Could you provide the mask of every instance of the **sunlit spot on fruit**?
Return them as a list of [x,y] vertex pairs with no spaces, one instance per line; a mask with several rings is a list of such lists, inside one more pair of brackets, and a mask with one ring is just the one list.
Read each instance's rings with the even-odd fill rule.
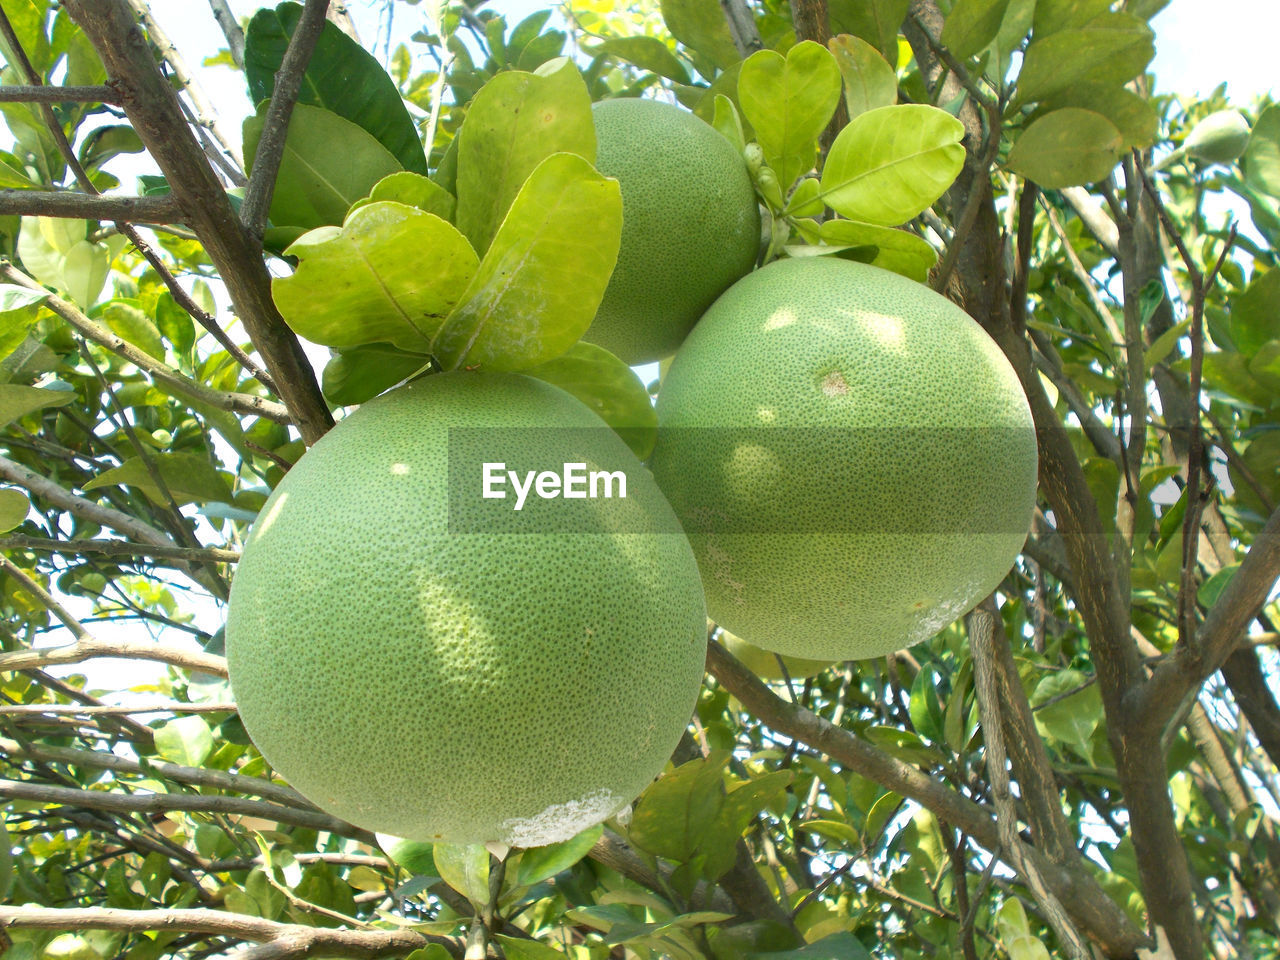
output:
[[390,472],[394,475],[401,476],[408,475],[411,471],[410,465],[403,463],[393,463],[390,467]]
[[798,321],[798,317],[794,311],[786,307],[782,307],[773,312],[764,323],[763,330],[768,331],[780,329],[788,326]]
[[756,417],[762,423],[771,424],[776,421],[776,412],[772,408],[764,407],[758,407]]
[[880,346],[886,349],[900,354],[905,351],[905,329],[901,319],[891,316],[867,314],[863,316],[862,325],[866,333],[873,337]]
[[850,390],[848,382],[839,370],[832,370],[821,376],[818,386],[822,393],[827,397],[845,396],[849,394]]
[[281,493],[270,508],[260,514],[255,525],[255,536],[261,536],[268,532],[289,497],[288,491]]

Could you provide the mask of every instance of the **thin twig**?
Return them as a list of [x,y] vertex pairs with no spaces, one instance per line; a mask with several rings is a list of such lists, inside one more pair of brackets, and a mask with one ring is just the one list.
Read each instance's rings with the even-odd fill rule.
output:
[[274,80],[270,102],[255,155],[241,210],[241,222],[252,236],[261,237],[265,230],[276,178],[283,157],[291,115],[299,94],[304,73],[326,22],[325,16],[330,0],[305,0],[305,4]]
[[1024,847],[1018,835],[1017,817],[1008,774],[999,701],[999,681],[997,675],[997,655],[994,644],[994,619],[989,611],[979,608],[968,615],[967,622],[973,653],[975,689],[982,721],[987,768],[1001,845],[1005,854],[1025,880],[1046,918],[1057,934],[1068,956],[1078,960],[1090,960],[1090,953],[1082,937],[1066,914],[1059,899],[1047,888],[1039,871],[1024,855]]
[[228,43],[229,51],[233,61],[238,69],[244,70],[244,62],[245,34],[229,4],[228,0],[209,0],[209,4],[214,16]]
[[110,220],[119,223],[137,222],[152,223],[181,223],[183,218],[179,205],[174,197],[104,196],[67,190],[48,190],[0,189],[0,215],[40,216],[71,219]]
[[73,555],[100,554],[111,556],[149,557],[156,559],[176,559],[197,562],[237,563],[241,557],[238,551],[221,548],[193,548],[140,543],[122,540],[81,539],[75,540],[58,540],[17,535],[0,538],[0,551],[30,550]]
[[65,103],[80,102],[119,105],[119,98],[115,91],[104,85],[63,86],[40,84],[0,84],[0,102]]

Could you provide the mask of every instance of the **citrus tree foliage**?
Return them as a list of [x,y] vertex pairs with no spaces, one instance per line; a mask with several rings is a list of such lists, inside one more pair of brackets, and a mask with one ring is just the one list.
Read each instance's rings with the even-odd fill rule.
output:
[[[3,533],[0,748],[3,753],[0,946],[12,958],[375,956],[553,958],[1133,957],[1274,956],[1280,943],[1275,602],[1266,605],[1280,565],[1280,106],[1171,97],[1148,73],[1160,0],[672,0],[624,7],[595,1],[509,23],[496,8],[396,6],[423,27],[384,61],[361,47],[324,3],[283,3],[239,24],[214,0],[228,42],[220,60],[243,73],[255,115],[218,118],[141,0],[3,0],[5,152],[0,153],[0,527]],[[591,101],[640,94],[683,104],[744,152],[765,214],[760,259],[824,255],[871,262],[939,289],[974,316],[1008,355],[1030,399],[1040,440],[1040,510],[1021,557],[995,595],[930,641],[885,659],[816,666],[711,648],[702,694],[685,740],[631,812],[560,844],[508,853],[379,837],[322,813],[273,776],[240,725],[226,680],[219,627],[241,540],[272,487],[341,412],[414,375],[462,367],[527,371],[575,392],[647,455],[655,425],[645,384],[608,352],[579,342],[612,271],[621,221],[617,184],[596,171]],[[91,669],[107,656],[161,667],[105,690]],[[164,174],[121,185],[116,157],[147,150]],[[299,349],[297,337],[332,351],[318,370]],[[225,133],[241,124],[244,152]]]

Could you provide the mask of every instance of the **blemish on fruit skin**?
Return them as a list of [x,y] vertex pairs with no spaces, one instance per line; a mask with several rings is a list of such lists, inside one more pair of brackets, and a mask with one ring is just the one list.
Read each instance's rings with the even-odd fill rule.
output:
[[819,388],[824,395],[831,397],[848,395],[850,391],[849,385],[842,373],[836,369],[823,375],[819,382]]

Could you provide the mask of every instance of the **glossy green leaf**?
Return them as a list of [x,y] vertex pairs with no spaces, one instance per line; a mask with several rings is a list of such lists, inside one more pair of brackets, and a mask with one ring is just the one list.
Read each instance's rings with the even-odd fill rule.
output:
[[1273,104],[1262,111],[1254,125],[1242,161],[1245,173],[1245,182],[1255,190],[1280,199],[1280,104]]
[[341,228],[329,227],[309,232],[288,248],[287,252],[301,262],[293,276],[273,281],[273,298],[285,321],[302,337],[337,349],[382,341],[409,352],[427,353],[444,317],[450,313],[477,271],[478,258],[458,229],[436,216],[399,203],[381,201],[356,209]]
[[813,167],[816,158],[817,140],[834,113],[840,97],[841,76],[832,53],[817,42],[805,41],[790,48],[785,58],[773,50],[757,51],[743,63],[738,80],[739,103],[745,117],[750,121],[769,165],[773,167],[784,187]]
[[0,314],[22,309],[42,302],[50,296],[48,291],[10,284],[0,284]]
[[604,54],[611,55],[678,83],[688,84],[690,79],[687,69],[666,44],[656,37],[633,36],[610,38],[591,50],[593,56]]
[[441,879],[456,891],[465,896],[477,907],[485,905],[489,902],[489,880],[490,858],[488,850],[481,844],[460,844],[436,843],[433,850],[434,862]]
[[[426,946],[415,950],[406,956],[404,960],[452,960],[452,956],[442,945],[435,943],[431,943]],[[520,960],[520,958],[508,954],[509,960]]]
[[1030,696],[1033,713],[1038,728],[1045,737],[1073,746],[1085,759],[1092,759],[1091,739],[1104,718],[1101,696],[1096,683],[1085,685],[1090,678],[1078,671],[1065,670],[1052,673],[1039,682]]
[[1187,334],[1193,321],[1189,318],[1165,331],[1146,349],[1144,356],[1144,365],[1148,370],[1165,360],[1181,338]]
[[507,960],[565,960],[566,955],[562,952],[554,949],[538,941],[527,939],[496,934],[493,938],[502,945],[503,951]]
[[1212,608],[1217,601],[1240,567],[1239,562],[1224,567],[1217,571],[1201,585],[1197,593],[1197,600],[1206,609]]
[[23,217],[17,243],[17,251],[25,270],[42,283],[57,288],[83,309],[87,309],[95,304],[105,284],[110,266],[126,239],[119,235],[104,243],[92,243],[87,238],[87,223],[82,220],[39,217]]
[[1037,0],[1033,24],[1036,39],[1041,39],[1059,31],[1083,27],[1103,13],[1107,12],[1111,4],[1110,0]]
[[712,121],[712,126],[725,137],[736,150],[740,152],[744,149],[746,142],[744,127],[738,110],[733,100],[722,94],[715,94],[713,100],[714,107]]
[[203,717],[196,715],[189,715],[170,720],[156,729],[154,734],[156,750],[160,757],[174,763],[190,767],[199,767],[214,749],[214,742],[211,729]]
[[1035,121],[1017,139],[1009,153],[1007,165],[1010,170],[1047,188],[1058,188],[1089,183],[1104,179],[1110,174],[1124,148],[1124,138],[1114,124],[1101,114],[1075,107],[1067,107],[1048,114]]
[[729,759],[728,753],[713,753],[710,757],[689,761],[648,786],[638,799],[629,829],[630,840],[637,846],[651,853],[681,862],[687,861],[696,853],[722,806],[724,793],[723,773]]
[[820,228],[820,234],[824,242],[831,245],[857,247],[871,246],[875,248],[875,254],[868,262],[921,282],[927,279],[928,271],[937,263],[937,253],[931,245],[920,236],[905,230],[842,219],[833,219],[823,223]]
[[940,42],[960,58],[967,58],[981,52],[995,39],[1005,16],[1010,0],[957,0],[945,20]]
[[[401,168],[398,161],[371,135],[355,124],[323,108],[298,103],[293,111],[268,215],[274,225],[309,228],[341,224],[351,205],[368,194],[377,182]],[[265,106],[257,115],[246,119],[243,130],[246,166],[251,167],[265,120]]]
[[1280,336],[1280,269],[1274,268],[1265,272],[1257,271],[1246,289],[1230,298],[1230,331],[1232,339],[1242,354],[1253,355],[1268,341]]
[[1018,80],[1017,103],[1042,100],[1082,83],[1105,85],[1121,85],[1144,71],[1154,55],[1153,32],[1143,20],[1125,13],[1106,13],[1091,20],[1085,25],[1055,33],[1043,39],[1034,40],[1027,49]]
[[588,161],[575,154],[559,153],[547,158],[529,176],[471,281],[435,337],[430,350],[446,369],[475,366],[490,370],[519,370],[548,360],[568,350],[582,336],[594,317],[615,264],[621,236],[621,199],[617,181],[601,176]]
[[[726,70],[741,59],[730,32],[719,0],[660,0],[661,14],[669,32],[679,42],[720,70]],[[700,66],[700,71],[707,75],[705,69]]]
[[391,201],[408,205],[435,215],[446,221],[452,221],[455,212],[456,201],[452,194],[429,178],[409,171],[400,171],[383,178],[374,185],[369,196],[353,203],[352,210],[379,201]]
[[6,533],[21,525],[25,520],[32,505],[24,492],[15,488],[0,488],[0,533]]
[[[330,21],[323,29],[301,81],[298,103],[325,108],[361,127],[394,156],[402,168],[425,175],[429,171],[419,134],[395,84],[375,58]],[[256,12],[246,30],[245,71],[252,103],[256,105],[272,96],[274,78],[302,11],[302,4],[290,2]]]
[[165,357],[165,349],[163,339],[158,328],[151,318],[144,312],[138,300],[118,298],[103,305],[97,315],[113,333],[137,347],[156,359],[163,361]]
[[886,61],[896,66],[898,53],[897,38],[909,7],[909,0],[829,0],[828,5],[830,27],[832,35],[851,34],[869,42],[885,57]]
[[378,833],[377,838],[379,847],[392,861],[412,874],[434,876],[438,875],[434,860],[434,844],[404,839],[387,834]]
[[68,390],[58,390],[14,384],[2,384],[0,388],[0,427],[6,426],[34,411],[53,406],[62,406],[77,399],[76,392]]
[[805,946],[792,950],[746,954],[743,960],[872,960],[872,956],[858,939],[851,933],[843,931],[822,938]]
[[479,254],[484,255],[526,180],[542,162],[555,153],[572,153],[593,164],[596,153],[595,131],[587,88],[576,66],[566,59],[545,73],[504,72],[490,80],[471,103],[458,137],[457,226]]
[[521,372],[553,384],[572,394],[585,404],[620,435],[640,460],[645,460],[651,453],[657,437],[657,416],[646,386],[629,366],[604,348],[580,341],[559,356]]
[[0,188],[22,189],[40,186],[39,181],[31,178],[23,168],[22,163],[10,153],[0,151]]
[[1122,86],[1084,83],[1063,91],[1043,103],[1044,115],[1068,107],[1084,108],[1105,117],[1113,123],[1121,134],[1123,149],[1141,149],[1152,145],[1156,141],[1158,133],[1158,118],[1151,101]]
[[963,124],[939,108],[918,104],[905,104],[879,108],[860,115],[845,127],[831,147],[821,178],[823,196],[827,204],[848,218],[890,227],[902,224],[929,207],[948,189],[964,164]]
[[1257,381],[1261,383],[1275,395],[1280,396],[1280,337],[1266,342],[1259,349],[1249,360],[1249,371]]
[[[176,503],[231,502],[231,491],[224,476],[204,457],[188,453],[157,453],[148,457]],[[115,485],[125,485],[140,488],[153,502],[167,504],[168,500],[153,478],[145,462],[139,457],[128,458],[121,466],[104,471],[85,483],[82,488],[87,491]]]
[[530,886],[555,876],[581,860],[602,836],[603,826],[596,825],[565,841],[526,850],[521,854],[516,880],[518,886]]
[[1000,27],[988,49],[989,55],[986,62],[985,75],[992,82],[1003,86],[1007,81],[1015,52],[1020,54],[1023,43],[1032,26],[1036,0],[1010,0]]
[[332,404],[342,406],[362,403],[381,393],[428,365],[430,358],[423,354],[410,354],[385,343],[370,343],[349,348],[336,353],[327,363],[323,371],[321,385],[324,396]]
[[875,47],[858,37],[848,34],[842,34],[831,39],[828,44],[843,79],[844,97],[849,120],[871,110],[897,103],[897,73]]

